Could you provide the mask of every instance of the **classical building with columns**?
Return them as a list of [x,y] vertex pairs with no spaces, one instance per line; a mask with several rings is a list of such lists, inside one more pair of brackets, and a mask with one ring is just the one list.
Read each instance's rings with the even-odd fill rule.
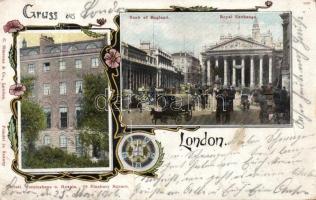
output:
[[252,37],[246,37],[238,35],[234,36],[230,35],[226,36],[221,36],[220,40],[218,43],[207,48],[202,52],[200,57],[202,68],[202,85],[212,86],[216,83],[225,86],[232,86],[240,88],[245,87],[251,87],[249,88],[259,87],[263,85],[271,84],[275,85],[280,84],[281,64],[283,55],[282,44],[273,42],[272,34],[268,33],[262,34],[260,32],[259,24],[255,18],[252,30]]
[[123,89],[128,89],[134,92],[139,90],[140,88],[149,89],[152,87],[159,88],[179,88],[181,82],[183,82],[183,73],[177,68],[172,64],[172,58],[170,54],[159,48],[155,48],[151,46],[149,42],[141,42],[140,47],[136,47],[127,43],[123,42],[121,44],[122,65]]

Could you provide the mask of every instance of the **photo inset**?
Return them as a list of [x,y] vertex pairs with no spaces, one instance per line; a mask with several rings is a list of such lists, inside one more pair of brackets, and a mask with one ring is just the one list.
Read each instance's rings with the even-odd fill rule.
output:
[[93,38],[79,31],[52,31],[42,32],[28,31],[20,34],[18,38],[18,56],[20,67],[20,83],[27,88],[19,104],[19,123],[20,151],[20,166],[24,171],[41,172],[76,171],[97,171],[110,170],[112,165],[111,115],[109,109],[103,105],[101,110],[96,104],[95,100],[99,95],[107,96],[108,88],[108,82],[104,66],[100,58],[100,52],[107,44],[107,37]]
[[135,127],[146,127],[161,126],[165,127],[188,126],[203,126],[207,127],[220,126],[241,126],[284,127],[291,126],[291,52],[291,13],[287,12],[153,12],[128,12],[120,14],[121,28],[121,52],[122,56],[121,81],[123,123]]

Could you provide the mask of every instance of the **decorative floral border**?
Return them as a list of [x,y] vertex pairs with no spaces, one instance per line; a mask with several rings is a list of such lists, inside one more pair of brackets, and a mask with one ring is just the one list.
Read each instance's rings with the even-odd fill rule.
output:
[[[21,99],[21,95],[25,90],[25,88],[17,83],[17,49],[16,51],[17,37],[19,32],[29,30],[50,30],[75,29],[80,30],[89,36],[97,38],[105,35],[91,31],[92,27],[101,27],[106,23],[106,19],[98,19],[96,24],[90,24],[87,26],[81,26],[77,24],[71,24],[61,23],[55,26],[24,26],[17,20],[13,20],[9,22],[3,27],[5,32],[13,34],[13,43],[10,49],[9,56],[9,62],[15,73],[13,79],[15,83],[11,88],[10,94],[18,96],[11,101],[11,108],[13,115],[9,123],[8,129],[9,133],[8,136],[11,143],[11,147],[14,152],[14,158],[12,162],[12,170],[25,178],[26,182],[57,180],[57,179],[66,180],[75,179],[87,181],[107,181],[120,173],[125,174],[133,173],[142,176],[147,176],[154,177],[159,167],[162,165],[164,156],[163,149],[160,143],[156,141],[159,148],[159,157],[157,163],[149,170],[142,172],[135,172],[123,169],[122,164],[118,158],[117,148],[124,135],[142,132],[153,135],[156,129],[161,129],[175,132],[182,130],[194,131],[200,128],[199,126],[192,128],[184,128],[180,126],[173,128],[140,128],[131,130],[121,121],[122,117],[122,113],[120,111],[120,99],[116,97],[120,96],[120,68],[119,64],[121,60],[120,52],[120,21],[119,16],[115,16],[114,22],[117,27],[117,30],[106,28],[104,28],[110,30],[109,36],[111,41],[110,45],[105,47],[101,50],[100,55],[103,64],[109,81],[112,94],[109,100],[111,108],[113,128],[113,150],[116,150],[113,154],[113,171],[104,173],[88,174],[76,174],[68,172],[64,172],[52,174],[41,174],[41,175],[23,172],[18,167],[18,146],[17,123],[17,102]],[[204,6],[185,7],[177,6],[170,6],[170,9],[126,9],[127,12],[213,12],[242,11],[255,12],[259,9],[266,9],[272,6],[272,1],[266,1],[264,6],[256,6],[255,8],[245,9],[220,9]]]
[[109,36],[111,41],[110,45],[104,47],[100,53],[101,60],[105,68],[112,94],[109,100],[111,108],[113,128],[112,132],[113,136],[112,140],[113,148],[113,170],[102,173],[98,173],[92,174],[65,172],[41,174],[34,174],[27,172],[25,172],[18,168],[18,156],[19,152],[18,143],[19,145],[17,127],[18,127],[17,118],[18,114],[17,109],[17,102],[22,99],[21,95],[26,91],[26,87],[17,82],[17,37],[20,31],[35,30],[50,30],[75,29],[80,30],[88,36],[96,38],[107,36],[107,34],[102,34],[92,31],[93,28],[100,27],[106,23],[106,19],[98,19],[96,24],[90,24],[87,26],[82,26],[75,24],[71,24],[61,23],[55,26],[24,26],[17,20],[9,21],[3,28],[5,32],[12,34],[13,40],[9,53],[9,61],[11,66],[15,73],[13,77],[15,84],[10,87],[10,94],[17,96],[10,103],[11,110],[13,114],[8,126],[8,137],[11,143],[11,148],[14,153],[14,158],[11,167],[13,171],[25,178],[26,182],[45,181],[58,180],[56,179],[66,180],[75,179],[87,181],[107,181],[120,173],[126,174],[131,173],[137,174],[143,176],[147,176],[154,177],[158,167],[162,164],[163,156],[163,149],[160,144],[156,141],[159,147],[160,156],[154,167],[144,172],[134,172],[128,171],[122,168],[122,165],[117,156],[117,146],[124,135],[124,131],[118,119],[119,111],[112,108],[119,107],[119,100],[114,97],[118,94],[119,88],[119,73],[120,55],[119,51],[120,47],[119,40],[119,18],[117,15],[114,20],[118,30],[114,30],[109,28],[101,28],[99,29],[110,30]]

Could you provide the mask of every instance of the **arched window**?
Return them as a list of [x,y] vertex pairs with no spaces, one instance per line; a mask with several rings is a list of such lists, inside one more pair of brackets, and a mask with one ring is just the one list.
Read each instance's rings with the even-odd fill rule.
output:
[[34,55],[38,55],[38,52],[34,50],[30,50],[32,51],[28,52],[29,57],[30,56]]
[[53,53],[59,53],[60,51],[60,49],[58,48],[53,48],[53,50],[52,48],[50,52]]
[[86,49],[90,49],[97,48],[97,45],[94,43],[90,43],[92,44],[88,44],[86,47]]
[[77,47],[73,46],[71,46],[68,48],[68,52],[70,52],[78,50]]

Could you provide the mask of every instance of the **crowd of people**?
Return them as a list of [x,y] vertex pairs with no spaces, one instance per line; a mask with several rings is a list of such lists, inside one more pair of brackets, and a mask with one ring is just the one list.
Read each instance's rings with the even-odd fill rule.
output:
[[[234,111],[234,102],[236,98],[236,92],[241,102],[240,103],[242,110],[249,110],[251,105],[256,106],[259,110],[259,116],[260,122],[264,124],[272,122],[275,123],[285,123],[290,121],[290,98],[288,92],[285,88],[273,87],[270,85],[266,85],[259,88],[252,89],[246,88],[237,90],[232,86],[225,87],[221,86],[215,87],[207,87],[197,86],[186,88],[185,92],[192,97],[191,107],[193,111],[197,109],[202,110],[212,107],[215,112],[216,124],[230,124],[231,119],[231,115]],[[149,105],[156,105],[155,99],[161,95],[165,94],[159,94],[154,86],[148,91],[147,96],[149,100]],[[135,100],[136,104],[134,105],[139,105],[139,101]],[[174,92],[170,92],[168,95],[172,95]],[[178,92],[174,93],[178,95]]]
[[201,99],[201,108],[205,109],[210,102],[208,102],[211,98],[208,97],[215,95],[216,103],[215,107],[216,109],[216,123],[221,124],[229,124],[231,119],[231,115],[234,110],[234,101],[236,97],[237,91],[240,98],[240,104],[242,110],[246,110],[250,108],[250,104],[259,106],[259,116],[260,122],[264,124],[272,122],[273,123],[289,123],[290,119],[290,98],[288,92],[284,86],[282,89],[279,87],[272,87],[272,85],[265,85],[260,88],[256,88],[251,90],[247,88],[238,91],[232,86],[226,87],[198,89],[199,93],[191,93],[197,96]]

